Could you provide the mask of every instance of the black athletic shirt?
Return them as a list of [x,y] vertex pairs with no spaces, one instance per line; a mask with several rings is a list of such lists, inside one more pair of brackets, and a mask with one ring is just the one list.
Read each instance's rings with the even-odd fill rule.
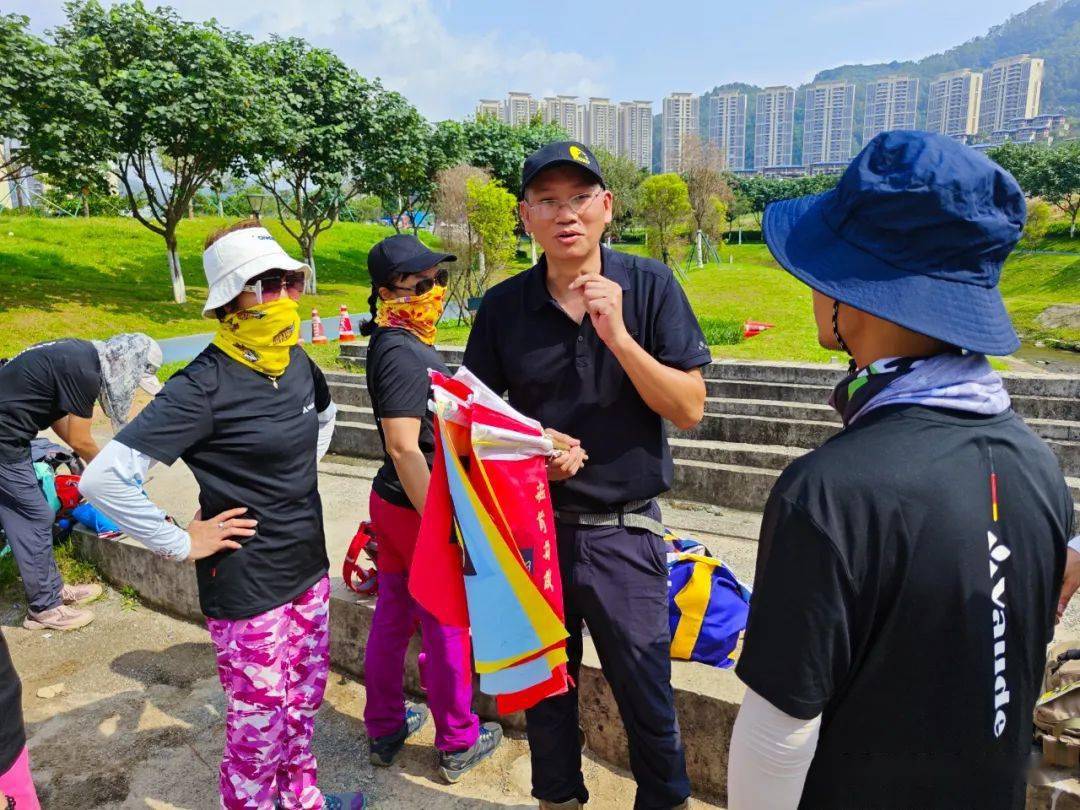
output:
[[21,682],[14,668],[5,639],[0,632],[0,774],[6,773],[20,753],[26,742],[21,703]]
[[321,503],[317,486],[317,413],[326,409],[332,400],[323,374],[300,347],[292,347],[289,366],[274,385],[269,378],[232,359],[212,345],[166,383],[163,390],[115,439],[167,465],[182,457],[200,486],[199,504],[204,520],[230,508],[248,506],[246,517],[258,519],[257,533],[249,538],[233,538],[244,544],[240,550],[224,552],[197,562],[197,577],[202,610],[209,618],[244,619],[290,602],[320,579],[328,570]]
[[[748,627],[737,673],[748,686],[786,714],[806,719],[822,714],[820,738],[803,793],[802,808],[1023,808],[1026,762],[1032,745],[1032,709],[1040,688],[1047,644],[1051,638],[1074,507],[1058,464],[1048,447],[1011,410],[989,418],[907,404],[874,411],[786,469],[772,491],[764,516]],[[996,475],[997,517],[992,502],[991,475]]]
[[[466,367],[498,394],[507,393],[511,406],[540,423],[579,439],[590,460],[574,477],[552,486],[552,500],[558,509],[576,513],[605,512],[633,501],[653,498],[671,489],[675,472],[663,419],[645,403],[625,371],[597,334],[587,314],[579,325],[561,308],[548,291],[546,256],[537,265],[492,287],[483,298],[463,356]],[[669,268],[658,261],[601,248],[601,273],[622,287],[623,318],[627,331],[647,352],[663,364],[684,371],[706,366],[712,360],[705,338],[683,290]]]
[[26,349],[0,368],[0,462],[13,462],[30,458],[29,443],[41,431],[66,415],[90,418],[101,387],[100,363],[97,351],[91,342],[77,339],[62,339],[34,345]]
[[373,489],[381,498],[395,505],[407,508],[414,508],[401,483],[393,462],[386,450],[386,443],[381,420],[385,418],[412,417],[421,419],[419,446],[431,468],[434,456],[433,416],[427,408],[430,395],[429,368],[449,374],[438,351],[418,339],[405,329],[377,327],[370,340],[367,352],[366,369],[367,385],[378,430],[384,449],[384,463],[374,478]]

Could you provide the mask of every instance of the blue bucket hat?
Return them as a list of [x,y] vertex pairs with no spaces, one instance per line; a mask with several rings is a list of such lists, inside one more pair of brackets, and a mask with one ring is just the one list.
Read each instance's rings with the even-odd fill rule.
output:
[[875,136],[847,167],[836,188],[824,193],[776,202],[766,208],[763,221],[764,238],[775,259],[789,272],[824,295],[901,326],[973,352],[1005,356],[1020,346],[997,286],[1003,264],[1021,236],[1026,217],[1025,197],[1015,178],[980,152],[942,135],[913,131],[891,131]]

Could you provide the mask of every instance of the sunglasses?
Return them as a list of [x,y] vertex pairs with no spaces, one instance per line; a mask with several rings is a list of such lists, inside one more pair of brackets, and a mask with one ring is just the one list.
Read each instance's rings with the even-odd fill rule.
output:
[[387,285],[391,289],[406,292],[417,296],[426,294],[436,286],[446,286],[449,279],[449,271],[445,269],[440,268],[433,277],[420,279],[415,286],[411,288],[394,285]]
[[283,272],[258,276],[252,283],[242,287],[243,291],[255,293],[259,303],[280,298],[283,291],[303,293],[307,275],[301,271],[283,271]]

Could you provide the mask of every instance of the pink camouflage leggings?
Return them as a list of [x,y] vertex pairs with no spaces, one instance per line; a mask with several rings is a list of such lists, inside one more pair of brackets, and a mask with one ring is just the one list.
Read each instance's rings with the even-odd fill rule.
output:
[[226,742],[220,769],[221,806],[227,810],[271,810],[277,801],[282,810],[323,808],[323,797],[317,786],[317,763],[310,747],[316,714],[322,702],[329,672],[329,578],[325,577],[289,603],[244,620],[208,619],[207,623],[216,654],[219,676],[227,697]]

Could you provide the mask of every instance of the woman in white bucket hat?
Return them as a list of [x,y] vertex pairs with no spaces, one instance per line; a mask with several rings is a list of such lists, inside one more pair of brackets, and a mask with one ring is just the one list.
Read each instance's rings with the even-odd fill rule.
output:
[[[323,374],[298,345],[300,323],[297,306],[310,268],[290,257],[258,222],[248,219],[209,236],[203,258],[209,290],[203,314],[218,321],[218,334],[203,352],[167,382],[159,397],[105,448],[83,478],[82,492],[128,533],[169,558],[195,560],[200,600],[217,656],[219,674],[228,699],[225,749],[220,771],[221,806],[225,808],[363,808],[362,793],[323,795],[317,786],[316,762],[310,747],[315,715],[321,703],[329,671],[329,582],[321,503],[317,487],[317,461],[328,450],[336,412]],[[140,490],[151,462],[171,463],[183,458],[200,486],[200,510],[185,531],[167,521]]]

